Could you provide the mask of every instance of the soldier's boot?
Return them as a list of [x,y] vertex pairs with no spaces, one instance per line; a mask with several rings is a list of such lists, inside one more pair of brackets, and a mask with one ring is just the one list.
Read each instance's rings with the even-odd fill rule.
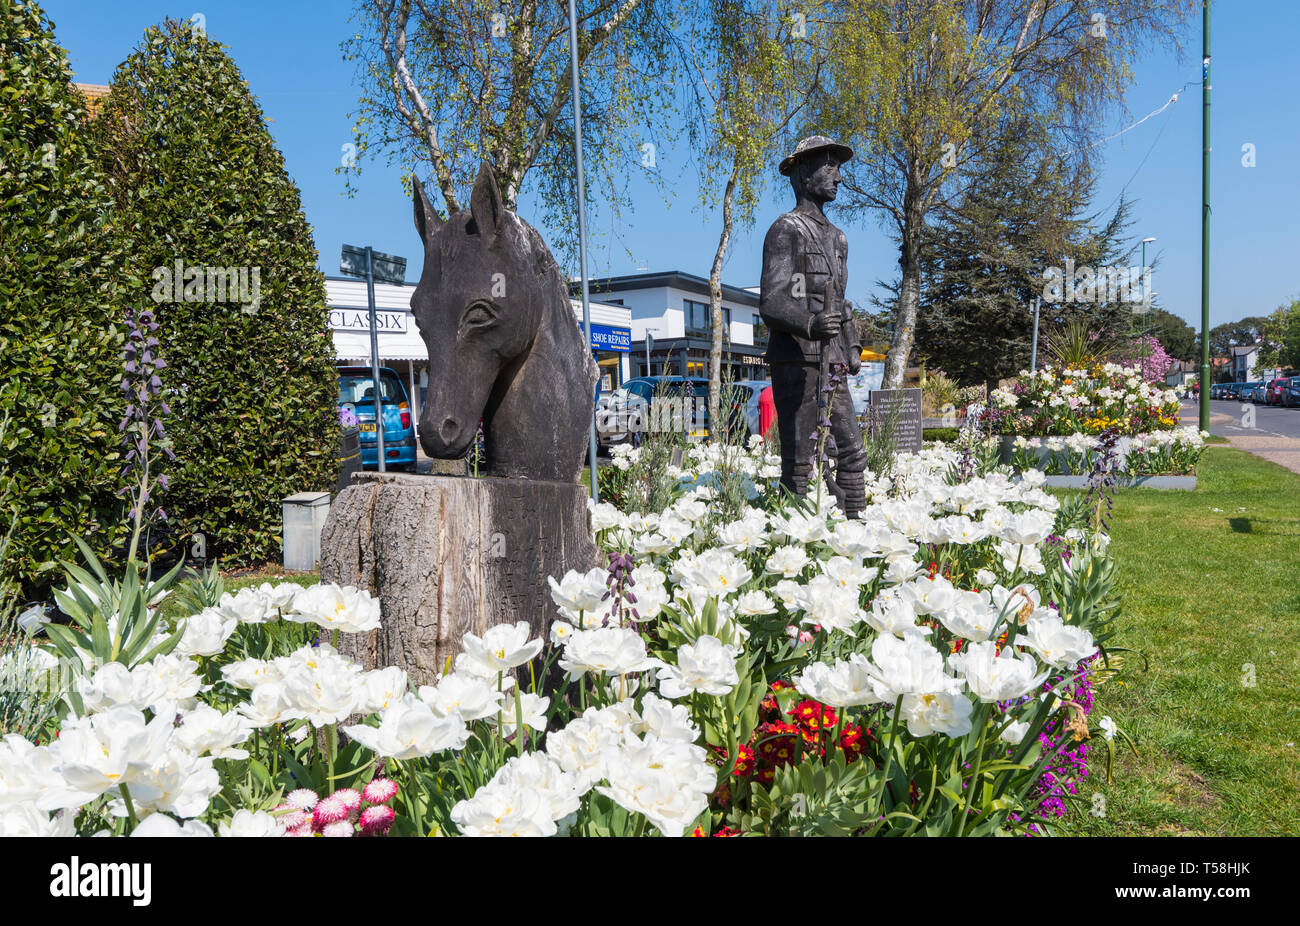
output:
[[837,482],[842,495],[839,501],[847,517],[851,519],[857,519],[866,506],[864,475],[862,471],[840,471],[837,475]]
[[781,484],[799,497],[806,496],[807,489],[811,474],[811,467],[807,464],[795,466],[789,476],[782,478]]

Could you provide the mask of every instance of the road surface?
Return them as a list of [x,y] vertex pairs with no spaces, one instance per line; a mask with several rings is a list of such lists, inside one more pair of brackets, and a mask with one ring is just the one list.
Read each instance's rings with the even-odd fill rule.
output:
[[[1300,473],[1300,407],[1292,408],[1273,407],[1228,400],[1210,400],[1210,434],[1228,438],[1233,445]],[[1190,400],[1183,402],[1182,423],[1195,425],[1198,421],[1199,409],[1197,401]]]

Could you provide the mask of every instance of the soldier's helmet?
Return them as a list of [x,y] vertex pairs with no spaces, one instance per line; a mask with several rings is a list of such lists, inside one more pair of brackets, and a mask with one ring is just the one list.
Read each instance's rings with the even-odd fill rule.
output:
[[779,165],[779,171],[783,176],[788,176],[797,160],[817,152],[825,150],[830,150],[841,164],[853,158],[853,151],[847,146],[837,143],[827,136],[815,135],[800,140],[793,151],[782,160]]

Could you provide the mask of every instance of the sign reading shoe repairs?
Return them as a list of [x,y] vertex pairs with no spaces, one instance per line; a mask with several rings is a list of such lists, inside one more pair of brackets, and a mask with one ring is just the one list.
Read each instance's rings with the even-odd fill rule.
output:
[[[329,328],[336,330],[346,330],[369,331],[368,310],[347,308],[343,309],[331,309],[329,315]],[[411,313],[378,311],[376,315],[376,325],[379,333],[405,333],[409,330]]]

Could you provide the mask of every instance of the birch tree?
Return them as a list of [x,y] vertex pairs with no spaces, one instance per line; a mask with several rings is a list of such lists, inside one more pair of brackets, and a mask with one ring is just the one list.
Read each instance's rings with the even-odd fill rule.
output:
[[703,205],[720,207],[721,228],[709,272],[711,335],[709,366],[709,417],[715,432],[722,428],[721,361],[723,350],[722,271],[735,228],[751,224],[769,176],[789,141],[789,129],[814,92],[820,68],[816,47],[809,43],[788,3],[771,3],[766,0],[714,0],[699,10],[691,31],[691,64],[698,78],[695,100],[698,116],[694,125],[702,136],[701,195]]
[[829,73],[818,116],[825,128],[853,147],[858,155],[848,166],[840,208],[877,214],[899,240],[901,279],[885,376],[886,387],[901,386],[916,329],[921,283],[920,248],[926,226],[971,184],[980,182],[980,163],[1010,118],[1036,117],[1048,127],[1050,148],[1068,163],[1086,163],[1102,135],[1103,117],[1123,101],[1133,61],[1156,44],[1177,44],[1177,34],[1195,5],[1189,0],[835,0],[819,7],[820,26],[813,33],[826,43]]
[[[537,191],[553,227],[569,230],[576,197],[567,3],[548,0],[360,0],[353,17],[359,29],[344,45],[346,59],[356,61],[361,92],[355,126],[356,158],[343,172],[359,173],[368,155],[385,155],[388,162],[425,169],[431,175],[447,213],[458,211],[482,161],[490,165],[507,207],[514,210],[529,174],[537,173]],[[603,180],[601,201],[618,206],[617,180],[631,170],[654,166],[656,133],[668,133],[673,59],[664,50],[672,44],[672,18],[666,0],[582,0],[577,4],[584,142],[589,177]]]

